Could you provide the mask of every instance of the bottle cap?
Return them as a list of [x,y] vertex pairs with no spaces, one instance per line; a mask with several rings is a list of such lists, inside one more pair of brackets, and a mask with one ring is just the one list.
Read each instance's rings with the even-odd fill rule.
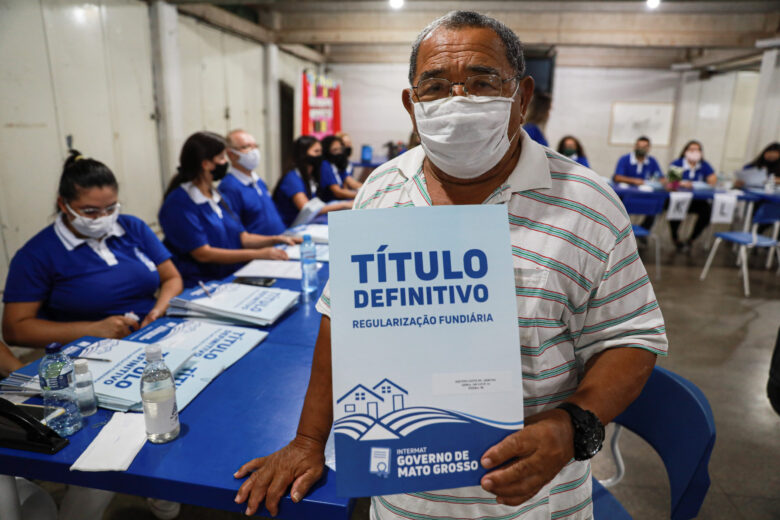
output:
[[306,242],[310,242],[311,240],[311,235],[309,234],[304,234],[303,237],[303,241]]
[[86,359],[75,359],[74,364],[75,374],[86,374],[89,370],[88,363]]
[[150,344],[145,347],[145,351],[147,362],[151,362],[158,361],[162,359],[162,353],[160,345],[156,344]]
[[59,352],[63,346],[59,343],[55,342],[51,343],[45,347],[45,350],[47,354],[51,354]]

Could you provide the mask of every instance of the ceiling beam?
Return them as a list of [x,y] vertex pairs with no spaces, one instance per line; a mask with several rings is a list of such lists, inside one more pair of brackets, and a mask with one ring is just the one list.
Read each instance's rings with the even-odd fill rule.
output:
[[185,14],[192,16],[210,24],[261,43],[270,43],[276,40],[274,32],[259,25],[237,16],[225,10],[208,4],[198,3],[182,4],[178,5],[178,11]]

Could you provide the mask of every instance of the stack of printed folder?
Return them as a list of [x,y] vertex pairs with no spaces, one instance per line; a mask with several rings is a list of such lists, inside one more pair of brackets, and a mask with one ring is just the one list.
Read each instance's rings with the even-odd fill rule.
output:
[[269,288],[233,283],[211,282],[202,286],[189,289],[171,300],[167,316],[201,318],[228,323],[267,326],[272,324],[297,303],[300,292],[277,288]]

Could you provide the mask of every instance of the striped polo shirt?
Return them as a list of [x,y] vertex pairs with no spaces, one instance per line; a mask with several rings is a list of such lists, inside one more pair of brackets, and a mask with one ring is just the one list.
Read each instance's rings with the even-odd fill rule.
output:
[[[667,343],[663,318],[645,269],[638,255],[635,240],[626,211],[604,178],[577,163],[534,142],[523,131],[521,155],[513,172],[483,203],[506,205],[510,229],[514,266],[519,346],[523,371],[525,417],[553,408],[573,394],[582,378],[585,364],[593,355],[612,347],[635,347],[665,356]],[[516,507],[497,504],[494,496],[478,486],[445,490],[372,497],[371,519],[392,519],[439,520],[443,518],[474,519],[592,519],[590,462],[571,461],[527,503]],[[355,199],[355,209],[365,209],[432,205],[422,168],[424,152],[419,146],[376,169],[366,181]],[[330,316],[330,293],[327,286],[316,308],[322,313]]]

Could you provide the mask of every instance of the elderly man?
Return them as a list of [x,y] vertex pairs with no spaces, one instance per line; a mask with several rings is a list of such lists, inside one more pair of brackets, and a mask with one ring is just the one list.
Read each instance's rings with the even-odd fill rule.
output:
[[228,156],[231,164],[228,175],[220,182],[219,189],[221,195],[226,198],[248,232],[260,235],[271,236],[282,234],[286,228],[278,212],[265,183],[255,171],[260,162],[260,153],[259,148],[254,137],[246,131],[238,129],[232,131],[226,136]]
[[[373,208],[459,204],[505,204],[510,226],[515,271],[520,353],[523,365],[526,426],[485,451],[480,462],[488,470],[478,486],[440,491],[372,497],[372,519],[428,518],[592,518],[590,458],[600,449],[604,426],[635,400],[650,374],[657,355],[667,351],[663,319],[637,251],[631,225],[622,205],[602,178],[582,166],[535,144],[521,128],[534,81],[525,76],[521,44],[515,34],[496,20],[473,12],[452,12],[429,25],[414,43],[410,63],[410,87],[401,96],[423,145],[381,166],[365,183],[356,200],[355,208]],[[253,513],[263,499],[272,515],[278,511],[278,501],[290,484],[292,500],[299,501],[323,472],[323,449],[332,421],[329,300],[327,290],[317,307],[323,314],[310,380],[296,437],[279,452],[246,463],[234,476],[252,475],[239,489],[236,502],[248,501],[247,513]]]

